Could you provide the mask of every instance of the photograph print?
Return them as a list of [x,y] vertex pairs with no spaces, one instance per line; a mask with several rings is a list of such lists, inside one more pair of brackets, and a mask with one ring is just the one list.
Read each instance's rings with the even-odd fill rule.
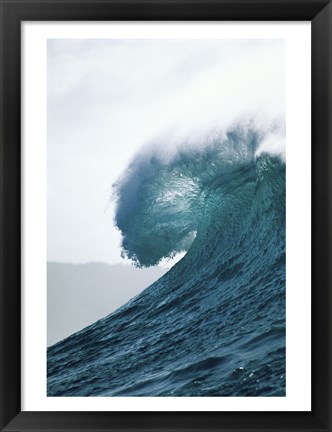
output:
[[47,47],[47,397],[187,396],[248,397],[286,396],[286,283],[285,198],[286,192],[285,41],[281,39],[200,39],[195,39],[48,39]]

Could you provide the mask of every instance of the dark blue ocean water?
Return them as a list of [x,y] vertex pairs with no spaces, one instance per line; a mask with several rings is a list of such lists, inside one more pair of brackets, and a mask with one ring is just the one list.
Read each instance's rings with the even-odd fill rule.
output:
[[265,138],[249,127],[239,127],[222,135],[213,135],[204,145],[184,147],[167,160],[155,153],[138,155],[115,187],[118,201],[116,222],[123,235],[123,254],[140,266],[154,265],[162,258],[183,250],[189,251],[171,270],[135,298],[110,315],[53,346],[48,349],[48,396],[284,396],[286,391],[285,350],[285,162],[279,157],[257,152],[260,142]]

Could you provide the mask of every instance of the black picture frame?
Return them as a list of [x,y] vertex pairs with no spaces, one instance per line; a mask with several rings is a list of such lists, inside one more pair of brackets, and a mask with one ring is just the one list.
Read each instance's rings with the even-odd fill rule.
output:
[[[332,6],[330,1],[319,0],[125,0],[0,0],[1,26],[1,138],[0,154],[1,172],[0,253],[1,324],[0,367],[0,431],[212,431],[332,431],[331,410],[332,405],[331,390],[332,371],[331,242],[332,238],[331,159],[332,48]],[[21,21],[105,21],[109,20],[178,20],[287,21],[310,20],[312,27],[312,408],[311,412],[82,412],[21,412],[21,405],[21,59]]]

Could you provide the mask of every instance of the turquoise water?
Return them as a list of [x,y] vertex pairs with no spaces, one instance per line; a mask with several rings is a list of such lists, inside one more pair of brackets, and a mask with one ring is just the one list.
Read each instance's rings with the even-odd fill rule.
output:
[[123,255],[131,259],[138,266],[150,266],[183,250],[188,252],[171,270],[136,297],[110,315],[53,346],[48,349],[48,396],[284,396],[286,391],[285,350],[285,162],[279,157],[256,152],[265,135],[252,127],[239,125],[223,134],[217,132],[198,145],[182,145],[169,157],[155,151],[141,153],[135,157],[128,169],[115,186],[117,205],[115,221],[123,236]]

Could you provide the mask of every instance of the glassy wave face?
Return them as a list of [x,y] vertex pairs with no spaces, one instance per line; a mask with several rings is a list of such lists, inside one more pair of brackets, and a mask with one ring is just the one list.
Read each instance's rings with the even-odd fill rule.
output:
[[152,149],[138,155],[115,186],[118,204],[115,221],[123,236],[123,254],[139,266],[155,265],[162,259],[187,250],[186,255],[166,274],[115,312],[48,349],[48,396],[285,396],[285,160],[277,151],[269,152],[264,145],[271,138],[271,130],[265,133],[249,124],[238,126],[223,133],[212,134],[199,143],[178,146],[170,155]]

